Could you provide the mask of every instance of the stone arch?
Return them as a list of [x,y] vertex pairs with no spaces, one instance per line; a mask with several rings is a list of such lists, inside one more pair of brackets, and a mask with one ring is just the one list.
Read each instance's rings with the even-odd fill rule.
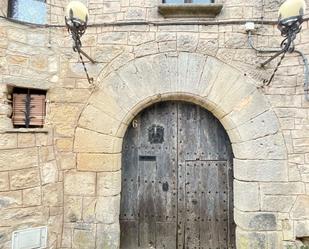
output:
[[[83,171],[119,171],[121,167],[121,156],[122,140],[128,125],[141,110],[156,102],[164,100],[182,100],[195,103],[207,109],[217,117],[226,130],[230,138],[235,158],[234,167],[235,180],[234,185],[234,191],[235,219],[237,226],[238,247],[241,248],[241,244],[246,238],[246,230],[257,231],[274,230],[278,227],[265,228],[263,218],[263,208],[260,201],[259,182],[268,181],[287,181],[286,149],[283,136],[280,130],[277,118],[266,98],[257,88],[253,80],[231,66],[213,57],[195,53],[180,52],[176,54],[161,53],[134,59],[126,64],[107,73],[103,72],[100,76],[100,84],[90,97],[88,102],[80,116],[75,134],[74,150],[77,154],[77,169]],[[119,188],[115,193],[120,194],[119,180],[116,179],[114,188]],[[119,208],[115,210],[114,217],[118,217]],[[276,215],[272,214],[270,219],[276,219]]]

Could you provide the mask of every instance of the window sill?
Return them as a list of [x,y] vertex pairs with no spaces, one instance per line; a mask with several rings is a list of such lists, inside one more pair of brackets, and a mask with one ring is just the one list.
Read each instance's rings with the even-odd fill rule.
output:
[[51,131],[47,128],[11,128],[13,129],[9,129],[2,131],[5,133],[48,133]]
[[213,3],[207,4],[193,4],[187,3],[185,4],[160,4],[158,7],[159,13],[166,17],[179,18],[184,17],[195,18],[197,17],[212,18],[216,17],[221,11],[224,5],[220,4]]

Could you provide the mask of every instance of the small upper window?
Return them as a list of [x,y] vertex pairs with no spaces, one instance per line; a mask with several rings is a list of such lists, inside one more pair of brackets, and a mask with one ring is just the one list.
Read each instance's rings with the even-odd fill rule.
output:
[[12,121],[15,128],[39,128],[43,127],[46,114],[46,106],[45,102],[46,96],[46,91],[38,89],[18,88],[13,88],[13,99],[12,104],[13,110],[12,117]]
[[8,11],[8,17],[21,21],[32,23],[41,24],[45,24],[46,22],[46,16],[47,14],[46,9],[46,5],[45,0],[9,0]]
[[163,3],[173,3],[177,4],[186,3],[214,3],[214,0],[163,0]]

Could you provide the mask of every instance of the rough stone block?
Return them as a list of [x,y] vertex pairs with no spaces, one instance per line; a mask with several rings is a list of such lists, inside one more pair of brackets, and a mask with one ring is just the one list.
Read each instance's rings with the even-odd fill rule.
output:
[[42,195],[41,193],[41,189],[40,187],[36,187],[36,188],[27,189],[23,190],[23,206],[37,206],[41,204]]
[[234,159],[234,175],[236,179],[246,181],[258,181],[262,182],[281,181],[288,181],[288,170],[287,163],[283,160],[242,160]]
[[108,172],[117,171],[120,169],[121,165],[121,154],[94,154],[81,153],[77,154],[77,166],[78,170],[83,171],[90,171],[101,172],[99,171]]
[[298,196],[296,201],[294,205],[291,214],[292,212],[292,217],[295,219],[309,219],[309,196],[303,195],[302,196]]
[[50,131],[49,133],[45,134],[47,133],[37,133],[35,134],[36,146],[45,146],[52,145],[53,143],[52,133]]
[[9,176],[8,172],[0,172],[0,189],[1,191],[5,191],[9,190]]
[[0,130],[5,130],[13,128],[12,122],[10,118],[4,116],[0,116]]
[[48,60],[46,56],[44,55],[35,55],[31,57],[30,58],[30,65],[33,69],[41,71],[43,71],[47,70],[48,64]]
[[279,232],[250,232],[242,230],[238,228],[236,230],[236,245],[237,249],[273,249],[282,248],[282,237]]
[[64,199],[64,221],[66,222],[75,223],[81,221],[82,217],[82,197],[74,196],[65,196]]
[[157,54],[159,52],[158,43],[156,42],[150,42],[143,44],[139,45],[134,48],[134,52],[136,57],[141,57],[149,55]]
[[219,105],[220,106],[221,99],[224,99],[228,93],[232,91],[233,87],[237,88],[238,82],[242,83],[240,77],[241,76],[239,72],[232,69],[229,65],[223,64],[220,69],[221,69],[218,75],[215,80],[215,82],[212,87],[207,94],[207,99]]
[[76,152],[80,152],[107,153],[117,153],[114,149],[115,144],[121,139],[119,138],[106,135],[85,129],[77,128],[75,137],[74,150]]
[[95,197],[84,197],[83,200],[82,216],[82,220],[87,223],[92,223],[96,222],[96,212],[97,198]]
[[[204,55],[193,53],[188,53],[182,52],[178,54],[177,71],[178,69],[177,78],[177,90],[181,92],[199,93],[204,86],[200,82],[201,77],[204,72],[205,65],[208,57]],[[166,73],[167,77],[169,77],[170,72],[168,70]],[[164,81],[164,77],[162,77],[162,81]]]
[[45,184],[52,183],[56,182],[58,179],[58,170],[57,166],[56,161],[49,161],[51,162],[46,162],[46,163],[42,165],[41,170],[41,181],[43,185]]
[[151,32],[130,32],[129,35],[128,40],[128,44],[131,45],[136,45],[134,46],[144,43],[154,41],[155,37],[155,33]]
[[260,210],[259,193],[259,187],[257,183],[251,182],[243,182],[235,180],[234,181],[234,204],[236,208],[242,211],[256,211]]
[[104,33],[98,36],[98,43],[101,44],[127,44],[128,38],[128,36],[127,32],[104,32]]
[[6,226],[16,226],[17,223],[20,226],[24,224],[47,224],[48,214],[49,210],[43,207],[39,208],[35,207],[29,207],[27,208],[15,208],[2,210],[1,213],[0,225],[1,227]]
[[48,118],[48,122],[52,124],[55,128],[56,134],[60,135],[61,136],[73,136],[75,128],[81,109],[81,105],[73,104],[62,104],[56,103],[58,104],[51,104],[50,107],[50,113],[51,113]]
[[305,164],[305,158],[303,154],[289,154],[288,157],[288,161],[289,163],[300,164]]
[[73,249],[94,249],[95,247],[95,230],[74,229],[73,238]]
[[59,88],[52,88],[48,91],[47,98],[50,101],[60,103],[84,103],[88,98],[90,94],[90,90],[88,89],[75,89],[63,88],[57,87]]
[[1,209],[10,208],[20,207],[22,204],[22,191],[12,191],[8,192],[0,192],[0,207]]
[[207,96],[211,90],[222,68],[222,62],[215,58],[210,56],[208,56],[203,70],[203,73],[200,80],[200,85],[202,86],[201,95],[203,96]]
[[48,184],[42,187],[43,201],[44,205],[51,206],[62,206],[63,204],[63,183],[59,182],[61,183],[56,183]]
[[37,148],[29,148],[25,149],[7,150],[1,150],[0,157],[0,171],[15,170],[34,167],[38,165],[38,153]]
[[21,148],[31,147],[35,147],[36,143],[35,136],[35,134],[29,133],[19,133],[18,136],[18,147]]
[[[145,84],[145,78],[149,78],[149,73],[145,72],[145,69],[149,63],[144,65],[145,66],[140,73],[138,68],[135,76],[138,79],[133,83],[130,78],[120,76],[123,74],[117,72],[113,72],[102,80],[102,84],[106,87],[104,92],[106,96],[107,95],[103,101],[107,106],[98,105],[96,108],[102,111],[103,109],[103,115],[109,115],[109,118],[116,119],[116,120],[110,120],[110,122],[114,122],[117,120],[120,124],[119,120],[123,120],[123,115],[127,115],[128,112],[141,100],[138,96],[147,91],[146,89],[142,89],[143,84]],[[120,112],[116,115],[110,115],[110,111],[111,112],[120,107]],[[138,67],[138,60],[136,60],[135,66]],[[122,73],[127,67],[124,69],[120,70]],[[153,75],[157,75],[154,70]],[[116,128],[120,125],[116,123]],[[151,84],[151,81],[146,83]],[[144,97],[149,95],[144,95]],[[136,91],[135,89],[139,89]]]
[[45,146],[43,147],[39,147],[39,162],[41,163],[50,161],[55,160],[54,146]]
[[179,33],[177,36],[177,49],[178,51],[182,51],[195,52],[196,49],[198,44],[198,34],[190,33]]
[[[261,93],[257,91],[254,92],[254,93],[243,99],[239,102],[227,116],[223,118],[222,122],[225,122],[225,119],[229,119],[236,125],[234,126],[238,126],[254,118],[268,110],[269,110],[269,105],[265,100]],[[236,128],[234,127],[229,127],[229,129]]]
[[96,175],[95,173],[87,172],[67,172],[64,177],[64,193],[70,195],[92,196],[96,195],[95,194],[96,182]]
[[293,221],[288,217],[286,218],[285,218],[281,221],[281,225],[283,237],[284,240],[294,240],[294,228]]
[[83,112],[79,120],[79,127],[80,127],[95,131],[105,134],[110,135],[116,135],[121,122],[103,112],[103,111],[98,109],[91,105],[88,105]]
[[73,153],[62,153],[59,155],[61,168],[63,170],[73,169],[76,168],[76,155]]
[[27,169],[21,170],[11,171],[9,175],[10,175],[10,185],[11,189],[17,190],[18,189],[23,189],[35,187],[39,185],[40,183],[40,179],[39,172],[38,168],[30,168],[32,169]]
[[60,138],[62,139],[57,139],[56,142],[56,147],[58,151],[63,152],[71,152],[73,149],[73,139],[71,138]]
[[[157,85],[157,67],[154,67],[149,61],[144,58],[140,58],[135,61],[134,65],[129,64],[123,67],[118,73],[121,79],[126,82],[127,87],[132,90],[128,91],[130,97],[133,93],[140,99],[140,100],[156,93],[155,89]],[[115,98],[111,99],[111,97],[106,96],[108,97],[100,101],[105,102],[108,108],[102,109],[108,114],[115,116],[115,114],[113,115],[119,108],[120,117],[124,116],[123,111],[120,107],[120,104],[115,101]],[[145,82],[149,83],[145,88]],[[144,81],[148,79],[150,81]],[[152,56],[150,60],[151,62]],[[152,72],[152,74],[149,73]]]
[[102,197],[98,198],[96,208],[96,218],[98,222],[106,224],[112,224],[118,222],[119,217],[120,199],[120,195],[116,196],[108,197]]
[[295,224],[295,234],[296,238],[309,237],[309,220],[304,220],[302,221],[296,221]]
[[97,194],[100,196],[114,196],[120,194],[121,188],[121,171],[117,171],[119,172],[110,172],[98,173],[97,178]]
[[65,222],[62,233],[61,247],[66,248],[71,248],[72,246],[73,229],[71,224],[66,224]]
[[125,15],[125,19],[136,20],[142,20],[140,19],[144,20],[146,17],[146,10],[145,8],[135,7],[128,7],[126,12]]
[[0,149],[7,149],[16,148],[17,146],[17,134],[9,134],[3,133],[5,134],[0,134]]
[[[12,106],[8,104],[4,103],[0,103],[0,115],[5,117],[10,118],[12,114]],[[6,98],[5,94],[0,92],[0,100],[2,98],[6,99],[4,98]],[[1,95],[4,95],[3,98]]]
[[265,136],[277,133],[279,129],[279,123],[277,122],[277,118],[275,114],[272,110],[266,112],[239,126],[237,128],[241,136],[242,141],[245,141],[258,138],[265,137]]
[[11,55],[10,55],[8,56],[7,57],[7,62],[14,65],[27,65],[28,61],[28,57],[27,56],[13,55],[15,56]]
[[240,143],[235,143],[232,145],[234,154],[237,159],[280,159],[287,159],[287,154],[286,149],[283,137],[281,134],[274,134],[276,135],[271,135],[261,138]]
[[[234,83],[233,85],[229,84],[229,91],[225,92],[225,94],[218,104],[218,106],[214,109],[214,113],[219,112],[216,110],[220,109],[223,110],[224,115],[217,115],[218,119],[224,116],[233,111],[234,108],[239,106],[242,102],[243,100],[248,98],[248,96],[252,95],[256,89],[253,83],[241,75],[240,74],[238,78]],[[231,70],[232,69],[228,69],[227,71]],[[232,126],[233,127],[236,125]]]
[[275,213],[255,212],[243,212],[236,209],[235,208],[234,215],[235,223],[241,228],[245,230],[262,231],[272,231],[277,230],[278,226],[277,216]]
[[263,197],[262,202],[262,211],[279,212],[289,212],[291,209],[296,199],[296,196],[287,196],[277,195],[269,196],[267,195]]
[[274,183],[264,183],[260,184],[260,186],[261,194],[266,195],[294,195],[305,194],[305,187],[304,183],[298,182],[280,183],[276,183],[272,182]]
[[120,243],[119,238],[120,238],[119,234],[120,232],[120,228],[118,222],[117,223],[111,224],[98,224],[97,227],[96,242],[97,248],[117,249],[119,248]]

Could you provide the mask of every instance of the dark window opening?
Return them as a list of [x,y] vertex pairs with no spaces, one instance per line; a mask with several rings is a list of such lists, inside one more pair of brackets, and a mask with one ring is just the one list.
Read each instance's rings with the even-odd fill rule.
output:
[[26,22],[40,24],[45,24],[46,22],[46,17],[47,13],[46,8],[46,1],[44,0],[9,0],[8,7],[8,17],[21,21]]
[[203,4],[208,3],[214,3],[214,0],[163,0],[163,3],[173,3],[177,4],[188,3],[199,3]]
[[46,91],[44,90],[23,88],[14,88],[12,93],[13,97],[12,105],[13,109],[12,116],[12,121],[15,128],[41,128],[43,127],[46,114]]

